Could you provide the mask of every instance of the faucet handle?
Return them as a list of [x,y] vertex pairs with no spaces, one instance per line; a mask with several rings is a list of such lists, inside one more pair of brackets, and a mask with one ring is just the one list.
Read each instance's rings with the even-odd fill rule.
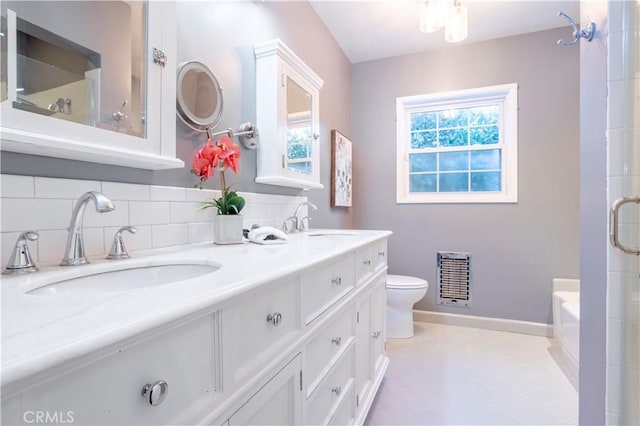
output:
[[124,231],[128,231],[129,233],[134,234],[138,231],[134,226],[124,226],[119,229],[114,236],[114,239],[109,253],[106,259],[124,259],[129,258],[129,255],[124,244],[124,240],[122,234]]
[[7,265],[2,272],[3,275],[19,274],[39,271],[33,260],[28,247],[27,240],[31,241],[35,241],[39,238],[39,234],[34,231],[27,231],[20,234]]
[[[282,228],[285,233],[288,234],[292,232],[297,232],[298,222],[297,216],[291,216],[287,218],[283,221],[283,223]],[[288,223],[291,223],[292,227],[290,229]]]
[[[302,232],[307,231],[310,225],[310,221],[313,219],[309,216],[305,216],[300,219],[298,227],[298,231]],[[305,228],[305,219],[307,221],[307,225]]]

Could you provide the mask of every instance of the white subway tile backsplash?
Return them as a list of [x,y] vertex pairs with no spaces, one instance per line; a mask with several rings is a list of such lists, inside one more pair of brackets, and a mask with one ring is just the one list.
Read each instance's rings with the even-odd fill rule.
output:
[[178,202],[176,203],[172,202],[170,207],[171,219],[171,223],[184,223],[213,221],[213,217],[217,211],[213,208],[203,209],[205,210],[200,209],[200,203],[196,202]]
[[[96,227],[123,226],[129,224],[129,203],[126,201],[112,199],[115,209],[111,211],[102,213],[96,211],[94,203],[90,201],[85,210],[84,218],[83,222],[85,227]],[[76,201],[74,201],[73,205],[75,208]],[[71,212],[68,219],[70,221]]]
[[104,232],[103,228],[84,228],[83,235],[84,233],[84,240],[85,256],[95,256],[99,255],[104,254]]
[[626,155],[626,146],[624,142],[624,129],[613,129],[607,131],[608,162],[608,176],[622,176],[624,173],[624,165],[627,160]]
[[613,32],[608,34],[608,50],[609,54],[608,65],[608,81],[615,81],[623,79],[623,59],[625,55],[623,55],[623,32]]
[[150,194],[150,201],[186,201],[186,195],[187,189],[183,188],[163,186],[149,186]]
[[71,200],[38,199],[33,198],[29,199],[11,198],[3,199],[1,215],[2,232],[35,230],[36,231],[52,229],[64,229],[69,225],[72,209],[72,204]]
[[188,242],[188,229],[186,224],[172,224],[168,225],[152,225],[152,247],[157,248],[187,244]]
[[38,241],[38,262],[43,263],[59,263],[63,259],[65,251],[68,232],[65,230],[54,230],[50,231],[41,231]]
[[148,185],[134,184],[111,182],[102,182],[102,192],[108,197],[113,200],[117,199],[124,200],[140,200],[142,201],[150,199],[150,190]]
[[[91,190],[101,191],[115,203],[116,207],[112,212],[97,213],[92,202],[87,205],[84,216],[84,240],[86,253],[90,256],[106,256],[110,248],[116,231],[123,226],[132,225],[137,228],[136,234],[124,233],[125,245],[130,252],[140,250],[192,243],[212,241],[215,209],[200,210],[200,202],[220,197],[220,191],[107,182],[8,175],[0,175],[2,182],[2,217],[2,261],[6,264],[11,250],[20,231],[34,230],[41,233],[39,242],[31,243],[32,253],[39,263],[59,263],[63,256],[67,237],[67,230],[74,206],[80,195]],[[240,192],[247,202],[243,213],[243,226],[249,229],[252,225],[281,227],[284,218],[292,215],[298,205],[306,197],[250,193]]]
[[145,202],[131,201],[129,204],[129,225],[144,225],[167,224],[171,223],[170,202]]
[[95,191],[102,192],[101,183],[98,181],[92,181],[68,179],[47,178],[41,177],[35,177],[35,197],[40,198],[68,199],[77,200],[80,196],[89,191]]
[[186,201],[194,201],[198,202],[207,201],[213,198],[219,198],[221,195],[220,191],[216,190],[211,190],[203,189],[203,190],[192,188],[186,188]]
[[625,95],[624,91],[625,81],[620,80],[618,81],[612,81],[607,83],[608,89],[608,104],[609,106],[607,116],[607,129],[618,129],[623,127],[625,113],[624,115],[625,103]]
[[622,320],[616,319],[608,319],[607,322],[606,349],[606,354],[607,364],[611,366],[622,366],[623,357],[623,340],[622,335],[623,331],[622,326]]
[[0,176],[1,194],[2,198],[29,198],[34,197],[35,190],[34,187],[34,177],[30,176],[24,176],[3,174]]
[[210,222],[205,222],[203,223],[192,223],[188,224],[188,242],[191,243],[212,242],[214,234],[213,231],[213,224]]

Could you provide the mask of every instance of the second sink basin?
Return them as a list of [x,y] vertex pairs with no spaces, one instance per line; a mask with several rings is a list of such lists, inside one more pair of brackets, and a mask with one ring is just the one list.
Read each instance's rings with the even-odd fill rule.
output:
[[28,295],[50,295],[65,294],[82,295],[103,293],[132,290],[153,286],[165,285],[198,277],[218,270],[219,266],[207,264],[163,264],[134,267],[120,270],[101,272],[45,284],[27,291]]

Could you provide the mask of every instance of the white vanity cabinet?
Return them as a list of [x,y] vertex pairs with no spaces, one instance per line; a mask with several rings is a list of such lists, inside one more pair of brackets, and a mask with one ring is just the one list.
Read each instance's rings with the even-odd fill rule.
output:
[[[176,59],[177,43],[175,14],[176,4],[172,1],[127,2],[119,1],[99,3],[84,0],[68,4],[52,2],[43,6],[30,2],[10,1],[3,5],[3,23],[7,21],[7,54],[3,66],[2,117],[1,130],[2,150],[6,151],[154,170],[184,167],[184,162],[176,157]],[[36,59],[20,54],[18,38],[40,34],[43,40],[33,37],[40,46],[47,45],[53,51]],[[105,12],[98,8],[116,6],[123,19],[115,19],[109,9]],[[82,63],[81,59],[91,63],[89,71],[84,68],[70,70]],[[82,14],[81,10],[92,14],[84,17],[68,16],[67,13]],[[124,25],[130,20],[139,23],[137,27]],[[94,25],[93,20],[104,21],[102,26]],[[39,50],[30,47],[30,53]],[[46,56],[51,62],[42,62]]]
[[295,358],[279,371],[262,387],[238,410],[231,416],[226,424],[230,426],[235,425],[295,425],[302,424],[302,409],[300,383],[301,357],[298,353]]
[[384,343],[386,262],[379,262],[363,275],[358,272],[363,257],[376,255],[386,243],[386,234],[381,235],[297,268],[293,262],[280,277],[260,282],[221,298],[209,306],[200,304],[198,310],[126,339],[64,362],[2,386],[2,424],[31,424],[37,412],[58,416],[56,422],[61,423],[122,425],[137,424],[198,424],[221,425],[264,424],[292,425],[363,424],[388,364]]
[[[220,346],[216,343],[219,323],[217,312],[155,332],[142,334],[132,339],[106,348],[87,357],[66,363],[10,388],[3,388],[2,403],[2,424],[9,425],[44,423],[38,416],[49,416],[49,423],[124,425],[134,424],[145,425],[181,424],[189,420],[189,415],[205,401],[215,399],[221,388],[220,355]],[[146,397],[141,396],[145,385],[151,385]],[[167,384],[163,395],[162,382]],[[149,397],[153,398],[154,406],[149,401]]]

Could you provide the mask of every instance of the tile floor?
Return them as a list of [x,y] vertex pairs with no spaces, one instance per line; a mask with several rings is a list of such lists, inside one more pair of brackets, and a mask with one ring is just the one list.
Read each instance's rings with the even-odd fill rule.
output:
[[414,339],[388,339],[387,352],[391,363],[364,425],[574,425],[578,423],[578,400],[576,379],[565,363],[557,343],[552,339],[528,335],[429,323],[416,322]]

